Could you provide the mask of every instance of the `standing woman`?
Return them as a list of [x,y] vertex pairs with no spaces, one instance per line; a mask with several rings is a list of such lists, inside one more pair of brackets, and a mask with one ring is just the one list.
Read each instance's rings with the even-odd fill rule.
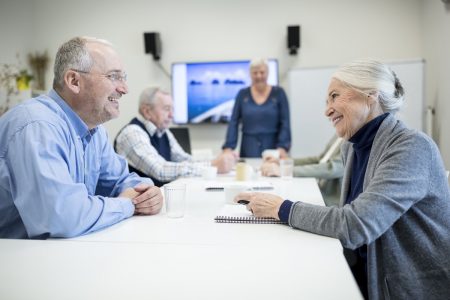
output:
[[339,239],[344,246],[354,257],[346,256],[365,299],[450,299],[450,193],[443,162],[438,148],[431,138],[421,132],[407,128],[395,115],[403,103],[403,88],[398,78],[386,65],[370,60],[362,60],[343,66],[332,76],[327,95],[326,115],[335,128],[337,135],[346,140],[342,146],[342,154],[345,169],[339,207],[326,207],[290,201],[274,195],[262,193],[242,193],[235,198],[249,201],[248,207],[256,216],[273,217],[286,222],[295,228]]
[[278,149],[280,153],[280,157],[286,157],[291,145],[291,138],[289,108],[286,94],[282,88],[277,86],[272,86],[267,83],[268,73],[268,62],[263,59],[251,60],[250,67],[251,86],[243,89],[238,92],[226,136],[226,140],[222,148],[225,151],[233,151],[237,144],[238,136],[238,129],[241,122],[242,124],[242,138],[240,152],[240,157],[261,157],[262,152],[266,149]]

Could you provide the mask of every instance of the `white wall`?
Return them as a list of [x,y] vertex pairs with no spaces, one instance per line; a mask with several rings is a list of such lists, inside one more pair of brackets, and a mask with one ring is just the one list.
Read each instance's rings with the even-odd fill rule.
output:
[[[48,48],[50,56],[54,57],[58,45],[76,35],[88,35],[106,38],[115,44],[118,51],[122,56],[128,71],[130,92],[121,102],[121,117],[105,124],[112,137],[135,114],[139,93],[146,85],[155,84],[170,87],[170,81],[157,67],[150,56],[144,53],[143,32],[156,31],[161,33],[163,48],[161,63],[169,70],[172,62],[243,59],[261,56],[279,58],[281,71],[284,75],[289,68],[336,65],[358,58],[370,56],[389,61],[420,58],[426,55],[428,61],[445,59],[444,48],[440,57],[433,53],[437,47],[427,47],[428,41],[435,44],[448,36],[448,29],[443,29],[442,25],[448,26],[448,12],[444,14],[442,1],[436,0],[342,0],[338,1],[328,0],[231,0],[225,1],[203,0],[142,0],[130,1],[54,0],[27,1],[23,0],[0,0],[0,25],[2,36],[0,51],[1,58],[19,48],[42,51]],[[205,126],[190,127],[194,148],[209,147],[218,152],[227,128],[223,125]],[[286,26],[295,24],[301,25],[301,48],[298,56],[289,56],[286,47]],[[445,145],[445,149],[449,149],[449,142],[439,134],[439,138]],[[46,85],[50,86],[52,76],[49,72]],[[443,112],[446,104],[443,100],[439,103]],[[287,80],[283,77],[280,85],[285,85]],[[440,85],[441,90],[449,85]],[[450,157],[445,160],[450,166]],[[295,110],[290,113],[295,118]],[[448,39],[446,49],[448,54]]]
[[17,53],[21,62],[21,66],[26,67],[27,61],[27,54],[33,50],[33,12],[33,3],[29,3],[26,1],[0,0],[0,63],[18,63],[17,57]]
[[450,116],[450,44],[450,4],[445,5],[442,1],[434,0],[432,1],[423,1],[424,46],[424,55],[427,61],[427,98],[430,104],[434,106],[436,111],[434,126],[434,137],[438,144],[447,169],[450,169],[450,120],[448,116]]

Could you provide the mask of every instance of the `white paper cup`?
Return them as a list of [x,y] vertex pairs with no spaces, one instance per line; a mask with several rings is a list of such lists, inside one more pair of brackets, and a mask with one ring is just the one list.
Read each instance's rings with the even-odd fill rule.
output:
[[206,180],[211,180],[216,178],[217,176],[217,167],[213,166],[208,166],[210,167],[205,167],[202,171],[202,178]]
[[242,192],[250,191],[252,189],[247,186],[243,185],[226,185],[224,188],[225,199],[225,203],[228,204],[237,204],[234,200],[235,196]]

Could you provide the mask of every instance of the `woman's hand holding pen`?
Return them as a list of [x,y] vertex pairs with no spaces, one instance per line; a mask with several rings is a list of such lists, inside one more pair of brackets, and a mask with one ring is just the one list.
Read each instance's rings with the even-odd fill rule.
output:
[[278,214],[280,207],[284,200],[280,197],[276,195],[267,193],[251,192],[244,192],[237,195],[234,200],[236,203],[240,200],[245,200],[249,202],[246,206],[248,210],[252,211],[253,214],[257,217],[271,217],[279,220]]

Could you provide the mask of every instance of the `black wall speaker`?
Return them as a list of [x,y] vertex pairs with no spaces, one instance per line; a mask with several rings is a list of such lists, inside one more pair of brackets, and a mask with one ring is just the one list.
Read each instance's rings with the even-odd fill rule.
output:
[[159,60],[161,56],[161,45],[160,34],[157,32],[148,32],[144,34],[145,53],[149,53],[153,55],[154,60]]
[[288,26],[287,29],[287,46],[289,50],[291,55],[293,55],[297,54],[297,49],[300,48],[300,28],[299,24],[294,26]]

